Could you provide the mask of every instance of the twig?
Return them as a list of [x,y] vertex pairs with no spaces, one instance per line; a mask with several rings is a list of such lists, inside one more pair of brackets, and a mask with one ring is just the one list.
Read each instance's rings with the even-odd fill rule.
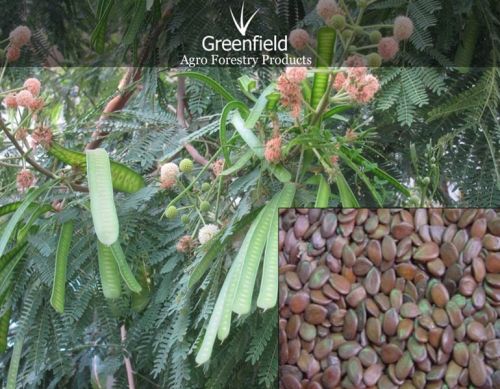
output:
[[[135,389],[135,385],[132,366],[130,358],[128,356],[124,356],[124,362],[127,374],[128,385],[129,389]],[[126,338],[127,332],[124,324],[120,327],[121,339],[122,343],[124,344],[126,340]]]

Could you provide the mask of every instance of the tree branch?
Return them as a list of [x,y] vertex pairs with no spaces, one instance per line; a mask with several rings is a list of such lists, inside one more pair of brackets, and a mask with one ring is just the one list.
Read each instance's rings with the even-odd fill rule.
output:
[[[135,389],[135,385],[132,366],[130,358],[128,356],[124,356],[124,361],[125,367],[127,374],[128,385],[129,389]],[[125,324],[121,324],[123,325],[120,328],[121,338],[122,344],[124,344],[126,340],[127,330],[126,332]]]

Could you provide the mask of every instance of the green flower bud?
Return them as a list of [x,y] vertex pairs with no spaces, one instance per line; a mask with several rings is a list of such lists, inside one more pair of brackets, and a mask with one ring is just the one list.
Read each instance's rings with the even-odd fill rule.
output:
[[427,176],[422,179],[422,184],[425,185],[429,185],[431,180],[430,181],[430,177]]
[[342,30],[345,28],[346,22],[344,15],[334,15],[331,20],[331,23],[332,27],[338,30]]
[[344,29],[346,30],[342,31],[342,36],[345,42],[351,39],[353,35],[353,31],[349,29]]
[[368,67],[380,67],[382,63],[382,59],[380,55],[379,54],[374,52],[367,55],[366,58]]
[[183,224],[187,224],[189,221],[190,220],[188,215],[187,214],[183,214],[181,217],[181,220]]
[[210,190],[211,186],[208,182],[204,182],[201,187],[201,188],[203,192],[208,192],[206,191]]
[[204,200],[205,201],[201,201],[199,207],[201,212],[207,212],[210,208],[210,203],[208,201]]
[[184,159],[180,161],[179,167],[180,171],[184,173],[190,173],[193,169],[193,161],[189,159]]
[[376,30],[372,31],[371,30],[369,37],[371,43],[376,44],[382,39],[382,35],[380,31]]
[[165,216],[169,219],[174,219],[177,215],[177,208],[174,206],[169,206],[166,210],[165,212]]

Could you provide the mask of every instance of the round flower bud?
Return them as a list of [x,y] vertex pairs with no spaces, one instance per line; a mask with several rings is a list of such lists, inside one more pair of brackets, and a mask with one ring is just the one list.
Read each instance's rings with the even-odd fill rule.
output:
[[334,15],[331,20],[330,22],[331,26],[337,30],[342,30],[345,28],[346,22],[344,15]]
[[291,31],[289,35],[289,41],[293,48],[297,50],[303,50],[306,46],[308,43],[310,38],[308,33],[306,30],[298,28]]
[[386,61],[393,59],[395,57],[399,50],[399,45],[397,41],[392,37],[384,37],[386,38],[382,38],[378,44],[378,52],[382,59]]
[[368,67],[380,67],[382,63],[382,59],[379,54],[375,53],[371,53],[366,56],[367,64]]
[[272,138],[266,142],[264,154],[266,160],[271,163],[276,163],[280,161],[281,159],[281,137],[279,136],[275,136],[277,137]]
[[422,179],[422,183],[425,185],[429,185],[431,180],[430,181],[430,177],[427,176]]
[[412,20],[405,16],[397,16],[394,22],[394,26],[393,33],[395,39],[400,41],[403,40],[407,40],[412,35],[414,30],[414,26]]
[[344,29],[346,30],[342,31],[342,37],[346,42],[352,38],[354,33],[353,32],[353,31],[349,29]]
[[170,162],[165,164],[161,166],[161,172],[160,176],[162,181],[168,178],[176,178],[176,177],[179,173],[179,169],[177,165],[174,163]]
[[189,159],[183,159],[179,164],[179,168],[181,172],[186,173],[190,173],[193,169],[193,161]]
[[10,63],[17,61],[20,57],[21,55],[21,51],[19,47],[18,46],[10,45],[9,46],[7,49],[7,55],[6,53],[7,61]]
[[166,210],[165,212],[165,216],[169,219],[174,219],[177,215],[177,208],[174,206],[169,206]]
[[210,203],[208,201],[204,200],[202,202],[201,200],[199,207],[201,212],[207,212],[210,208]]
[[368,4],[368,1],[366,0],[358,0],[358,4],[359,8],[366,8]]
[[183,224],[187,224],[189,221],[190,220],[188,215],[187,214],[183,214],[181,217],[181,221]]
[[204,192],[206,192],[210,190],[211,186],[208,182],[204,182],[201,187],[201,190]]
[[376,30],[372,31],[371,30],[369,37],[371,43],[375,44],[379,43],[382,38],[382,35],[380,31]]
[[187,253],[191,251],[192,251],[195,246],[195,243],[190,235],[183,235],[179,240],[176,245],[176,250],[180,253]]
[[11,93],[7,95],[6,95],[3,101],[6,107],[9,108],[13,108],[13,109],[17,108],[17,104],[16,95],[15,93]]

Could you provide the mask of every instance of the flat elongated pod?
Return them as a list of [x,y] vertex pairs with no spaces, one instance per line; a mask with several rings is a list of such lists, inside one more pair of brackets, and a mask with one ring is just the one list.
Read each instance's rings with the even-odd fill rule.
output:
[[119,232],[119,223],[114,201],[110,164],[108,155],[104,149],[87,150],[87,174],[89,189],[91,210],[93,222],[96,234],[100,242],[109,246],[118,240]]
[[130,290],[135,293],[140,293],[142,289],[141,285],[139,283],[136,279],[131,270],[128,264],[124,253],[119,242],[116,242],[110,247],[115,260],[122,278]]
[[59,239],[56,254],[54,277],[50,302],[52,306],[57,312],[62,313],[64,310],[66,277],[68,257],[70,251],[71,243],[74,227],[74,223],[72,220],[64,223],[61,227]]
[[99,242],[98,243],[98,253],[99,271],[103,293],[106,299],[115,299],[120,297],[121,293],[121,279],[119,270],[110,247],[106,246]]

